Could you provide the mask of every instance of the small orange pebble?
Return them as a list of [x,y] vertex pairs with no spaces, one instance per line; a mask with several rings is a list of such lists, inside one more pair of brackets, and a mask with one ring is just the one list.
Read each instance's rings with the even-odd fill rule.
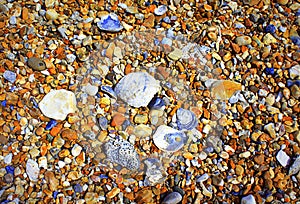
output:
[[152,4],[145,10],[149,13],[153,13],[156,7],[154,4]]
[[116,113],[113,117],[111,124],[113,127],[122,125],[123,123],[126,119],[124,115],[120,113]]
[[57,125],[51,129],[50,134],[53,136],[57,136],[59,132],[60,132],[62,128],[62,124],[59,124]]
[[55,75],[57,73],[55,68],[49,68],[48,70],[51,75]]
[[64,53],[64,48],[62,47],[58,47],[56,50],[56,54],[59,55]]
[[242,53],[246,52],[248,49],[247,47],[243,45],[241,48]]

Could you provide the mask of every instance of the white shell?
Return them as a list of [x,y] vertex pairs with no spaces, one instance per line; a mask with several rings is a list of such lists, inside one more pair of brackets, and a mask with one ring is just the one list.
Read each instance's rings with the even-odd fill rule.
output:
[[58,90],[55,90],[51,91],[47,94],[44,97],[40,103],[39,102],[39,107],[43,114],[48,117],[57,120],[65,120],[67,116],[69,113],[73,113],[77,110],[76,105],[76,100],[75,95],[73,92],[62,89]]
[[175,152],[182,148],[184,145],[187,139],[186,135],[182,132],[170,127],[165,125],[162,125],[158,127],[154,135],[153,134],[153,139],[154,143],[160,150],[168,152]]
[[125,102],[129,104],[131,106],[138,108],[138,107],[147,106],[152,99],[155,94],[161,89],[160,85],[158,81],[146,72],[134,72],[136,73],[131,73],[123,77],[116,86],[115,89],[116,94]]

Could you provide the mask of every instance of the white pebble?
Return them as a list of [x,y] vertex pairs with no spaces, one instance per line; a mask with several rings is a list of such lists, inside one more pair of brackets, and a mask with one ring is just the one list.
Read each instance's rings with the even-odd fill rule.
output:
[[26,165],[26,172],[28,176],[31,181],[37,181],[39,176],[40,170],[37,162],[31,159],[28,159]]
[[277,161],[284,167],[285,167],[289,164],[290,158],[283,150],[281,150],[277,153],[276,157]]
[[82,149],[82,147],[80,145],[76,144],[75,144],[72,149],[71,152],[74,157],[76,157],[81,153]]
[[4,157],[4,163],[8,165],[9,164],[11,163],[13,154],[11,153],[10,153]]
[[256,203],[255,199],[253,195],[250,195],[243,197],[241,201],[241,204],[256,204]]

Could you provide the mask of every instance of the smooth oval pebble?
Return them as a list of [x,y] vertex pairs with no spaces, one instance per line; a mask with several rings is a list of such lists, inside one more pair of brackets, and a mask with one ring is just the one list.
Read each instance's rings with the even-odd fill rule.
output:
[[176,113],[178,129],[181,130],[185,129],[187,130],[191,130],[197,126],[198,125],[198,121],[195,114],[191,111],[181,108],[179,108]]
[[38,164],[38,163],[31,159],[28,159],[26,165],[26,172],[28,176],[31,181],[37,181],[39,176],[40,170]]
[[123,29],[123,27],[120,22],[117,15],[113,13],[106,15],[101,17],[101,19],[98,23],[97,21],[97,26],[98,26],[100,30],[111,32],[117,32]]
[[153,136],[153,141],[154,143],[160,150],[170,152],[175,152],[182,148],[184,145],[187,139],[186,135],[182,132],[170,127],[165,125],[162,125],[158,127],[154,135]]
[[46,67],[45,62],[40,59],[35,57],[32,57],[28,59],[28,66],[34,70],[37,71],[42,71],[46,69]]
[[173,192],[169,194],[164,198],[164,199],[162,203],[163,204],[179,204],[177,203],[181,202],[182,198],[182,195],[179,193],[177,192]]
[[131,106],[138,108],[143,106],[147,106],[154,96],[160,89],[160,85],[158,81],[149,74],[145,72],[134,72],[136,73],[131,73],[123,77],[115,87],[115,91],[118,97],[120,97],[123,101],[127,103]]

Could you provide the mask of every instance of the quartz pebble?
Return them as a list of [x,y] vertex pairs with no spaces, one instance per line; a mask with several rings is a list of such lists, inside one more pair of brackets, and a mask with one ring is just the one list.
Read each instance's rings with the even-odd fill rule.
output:
[[76,157],[81,153],[82,147],[77,144],[75,144],[72,149],[71,152],[74,157]]
[[300,79],[300,65],[296,65],[292,67],[289,69],[289,72],[291,79]]
[[59,16],[59,15],[56,11],[55,9],[48,9],[46,13],[46,18],[49,20],[56,20]]
[[44,97],[39,103],[39,107],[43,114],[48,117],[57,120],[65,120],[67,116],[69,113],[73,113],[77,110],[76,105],[76,100],[75,96],[73,92],[62,89],[58,90],[55,90],[51,91],[47,94]]
[[94,86],[89,83],[87,85],[83,87],[83,91],[90,95],[91,96],[95,96],[97,94],[98,90],[98,86]]
[[40,171],[39,166],[37,162],[31,159],[28,159],[26,165],[26,172],[28,176],[31,181],[36,182],[38,180]]
[[277,153],[276,157],[277,161],[284,167],[285,167],[289,164],[290,160],[290,157],[282,150],[281,150]]

